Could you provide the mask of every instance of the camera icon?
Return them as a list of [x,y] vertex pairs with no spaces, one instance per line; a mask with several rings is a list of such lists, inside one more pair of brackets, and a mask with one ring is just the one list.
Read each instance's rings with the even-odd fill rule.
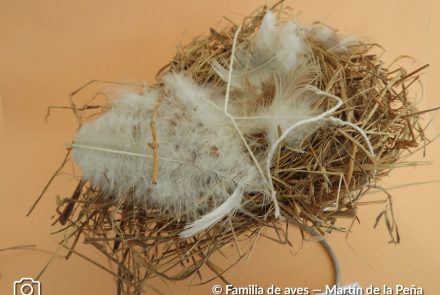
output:
[[41,289],[41,285],[39,281],[34,280],[31,278],[21,278],[20,280],[16,281],[14,281],[13,288],[13,295],[40,295]]

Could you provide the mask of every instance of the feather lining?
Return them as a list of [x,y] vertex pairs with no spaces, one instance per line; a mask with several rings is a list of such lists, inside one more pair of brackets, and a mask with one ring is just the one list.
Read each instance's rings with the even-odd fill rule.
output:
[[[243,89],[248,85],[255,88],[260,89],[263,83],[273,78],[274,74],[279,73],[285,73],[294,69],[304,60],[305,42],[302,32],[298,26],[293,22],[288,22],[281,27],[277,26],[277,21],[273,12],[268,11],[264,17],[262,23],[251,44],[251,48],[247,50],[242,49],[237,51],[236,58],[236,66],[232,74],[231,86]],[[229,70],[222,66],[218,61],[214,61],[212,65],[217,74],[226,82]]]
[[243,194],[243,185],[238,185],[237,187],[227,200],[211,212],[203,216],[197,220],[192,223],[185,226],[185,230],[180,233],[180,238],[187,238],[192,236],[202,231],[207,229],[221,220],[226,216],[231,213],[232,213],[241,207],[241,202]]

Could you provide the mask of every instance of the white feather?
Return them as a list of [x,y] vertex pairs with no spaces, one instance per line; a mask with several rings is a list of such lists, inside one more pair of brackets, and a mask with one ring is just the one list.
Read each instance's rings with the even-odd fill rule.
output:
[[[238,50],[236,56],[236,65],[233,71],[231,86],[237,87],[242,89],[249,85],[259,90],[264,83],[273,78],[274,74],[279,73],[285,73],[295,69],[304,59],[306,48],[302,32],[298,26],[293,22],[288,22],[280,27],[276,26],[276,16],[269,10],[264,17],[262,23],[251,44],[251,48]],[[221,65],[217,60],[213,64],[213,68],[224,81],[227,81],[228,70]]]
[[[99,187],[112,198],[121,198],[130,190],[134,190],[134,196],[138,201],[147,205],[157,207],[176,215],[186,214],[190,219],[194,219],[223,203],[238,183],[246,183],[246,191],[259,191],[261,186],[257,181],[257,173],[244,149],[238,136],[219,123],[212,125],[198,109],[194,110],[191,101],[195,99],[202,99],[202,95],[206,89],[200,88],[182,76],[175,76],[173,82],[166,87],[176,86],[166,95],[165,91],[148,91],[143,95],[125,93],[115,102],[110,110],[91,122],[84,124],[75,136],[75,143],[79,145],[121,151],[121,154],[101,150],[73,147],[73,158],[82,170],[84,179],[90,180],[93,185]],[[152,167],[152,150],[148,145],[152,140],[150,122],[155,102],[162,95],[159,114],[156,123],[157,127],[159,150],[158,181],[156,185],[151,183]],[[151,157],[139,157],[134,154],[145,154]],[[206,102],[201,100],[199,106]],[[210,109],[209,114],[216,110]]]
[[214,128],[222,128],[229,123],[229,119],[224,115],[222,107],[218,105],[218,95],[213,88],[198,85],[190,78],[180,73],[170,73],[163,78],[164,86],[174,94],[177,99],[181,101],[182,104],[192,109],[192,111],[197,118],[197,119],[201,120],[204,125]]
[[[253,113],[249,114],[248,120],[238,120],[240,129],[246,134],[261,133],[266,134],[266,141],[270,147],[279,139],[279,128],[283,131],[297,122],[315,116],[320,112],[312,110],[317,98],[316,94],[306,87],[319,75],[316,65],[310,64],[300,65],[295,71],[289,72],[285,74],[279,74],[275,76],[274,83],[275,92],[272,101],[267,105],[262,106]],[[286,139],[288,145],[295,148],[299,144],[319,127],[319,124],[308,124],[310,125],[299,127],[296,131],[289,134]],[[259,158],[263,158],[262,154]]]
[[[316,100],[316,95],[305,87],[311,83],[316,73],[315,67],[310,65],[303,65],[296,70],[283,75],[276,76],[275,83],[275,94],[271,105],[267,108],[261,111],[258,115],[269,118],[261,122],[265,125],[267,140],[269,146],[273,145],[279,138],[279,127],[283,131],[292,125],[299,121],[315,116],[317,114],[311,109]],[[315,124],[313,124],[297,129],[295,133],[291,133],[286,139],[289,145],[299,144],[319,126]]]
[[359,45],[359,40],[355,36],[349,35],[342,35],[338,34],[336,30],[330,27],[320,23],[315,23],[305,27],[304,30],[308,37],[320,43],[329,51],[333,53],[338,54],[348,53],[353,46]]
[[192,223],[185,226],[185,230],[180,233],[180,237],[185,238],[192,236],[200,232],[209,228],[221,220],[227,215],[232,213],[241,207],[241,203],[243,192],[243,186],[239,184],[231,195],[226,201],[211,212],[198,219]]

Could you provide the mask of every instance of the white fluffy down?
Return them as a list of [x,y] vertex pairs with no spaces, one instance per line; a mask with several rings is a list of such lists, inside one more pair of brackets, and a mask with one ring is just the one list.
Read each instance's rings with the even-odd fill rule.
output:
[[346,53],[349,52],[350,48],[351,47],[359,44],[359,40],[355,36],[349,35],[345,35],[338,34],[336,30],[330,27],[320,23],[315,23],[305,27],[304,30],[309,38],[311,38],[325,46],[326,49],[336,54]]
[[[245,88],[248,84],[258,90],[266,81],[273,79],[274,74],[281,74],[289,72],[305,61],[306,47],[303,33],[296,23],[290,21],[281,26],[277,26],[277,21],[275,15],[269,10],[264,17],[261,25],[251,45],[251,51],[242,49],[236,53],[236,64],[234,67],[232,85],[239,88]],[[220,63],[213,63],[214,68],[222,79],[227,81],[228,70],[220,65]]]
[[[90,180],[92,184],[101,188],[112,197],[121,198],[128,191],[132,189],[136,198],[147,205],[156,206],[195,217],[208,208],[216,207],[228,197],[239,183],[251,191],[257,189],[256,181],[257,177],[256,172],[236,135],[224,129],[213,128],[204,122],[203,116],[198,117],[198,107],[185,100],[197,99],[198,95],[190,96],[182,92],[177,95],[166,96],[162,100],[158,117],[156,123],[157,127],[159,150],[158,180],[156,185],[152,184],[152,159],[118,153],[114,153],[78,147],[74,148],[73,157],[83,171],[83,178]],[[125,93],[114,104],[110,110],[93,121],[82,126],[75,138],[75,144],[81,146],[96,147],[147,155],[152,155],[152,149],[148,144],[152,142],[150,123],[156,99],[164,93],[151,91],[143,95]],[[171,93],[180,88],[178,83],[186,83],[187,79],[183,77],[179,79],[170,79],[166,86]],[[184,99],[179,99],[183,95]]]
[[[151,89],[142,94],[124,92],[112,105],[111,109],[96,119],[83,125],[75,137],[73,148],[73,158],[80,167],[84,178],[107,193],[109,198],[120,200],[131,190],[137,201],[148,207],[155,207],[177,216],[185,215],[194,220],[180,236],[187,237],[200,232],[240,208],[243,193],[259,192],[268,195],[268,181],[252,160],[237,130],[237,125],[250,147],[260,144],[252,135],[257,133],[265,135],[268,146],[255,156],[261,166],[265,165],[268,149],[279,139],[279,133],[297,122],[314,116],[324,110],[311,110],[317,96],[307,88],[317,73],[307,57],[308,51],[302,31],[293,21],[277,27],[274,13],[268,12],[252,43],[253,48],[250,57],[243,51],[237,51],[237,62],[234,66],[229,112],[235,118],[236,126],[224,112],[224,90],[209,85],[201,86],[182,73],[169,74],[164,77],[162,89]],[[158,98],[161,102],[156,122],[159,159],[157,185],[151,181],[153,171],[151,118]],[[295,146],[299,144],[319,126],[315,124],[298,128],[286,138],[286,143]],[[332,44],[338,40],[333,32],[312,27],[307,32],[322,41]],[[274,87],[272,98],[265,104],[255,107],[263,94],[263,86],[269,83]],[[227,80],[228,70],[215,62],[214,67],[223,79]],[[248,85],[259,91],[249,91]]]

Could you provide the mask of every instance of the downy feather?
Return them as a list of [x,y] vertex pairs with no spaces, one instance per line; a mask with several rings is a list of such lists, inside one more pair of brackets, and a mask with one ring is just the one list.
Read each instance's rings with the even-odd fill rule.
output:
[[[235,66],[232,75],[232,81],[231,86],[243,89],[247,86],[250,86],[260,90],[262,84],[273,78],[273,75],[277,73],[285,73],[294,69],[303,61],[306,47],[301,29],[293,22],[288,22],[280,27],[277,23],[275,15],[269,10],[264,17],[262,23],[253,40],[250,49],[243,49],[237,50]],[[229,70],[222,66],[218,61],[214,61],[212,65],[217,74],[226,82]]]

